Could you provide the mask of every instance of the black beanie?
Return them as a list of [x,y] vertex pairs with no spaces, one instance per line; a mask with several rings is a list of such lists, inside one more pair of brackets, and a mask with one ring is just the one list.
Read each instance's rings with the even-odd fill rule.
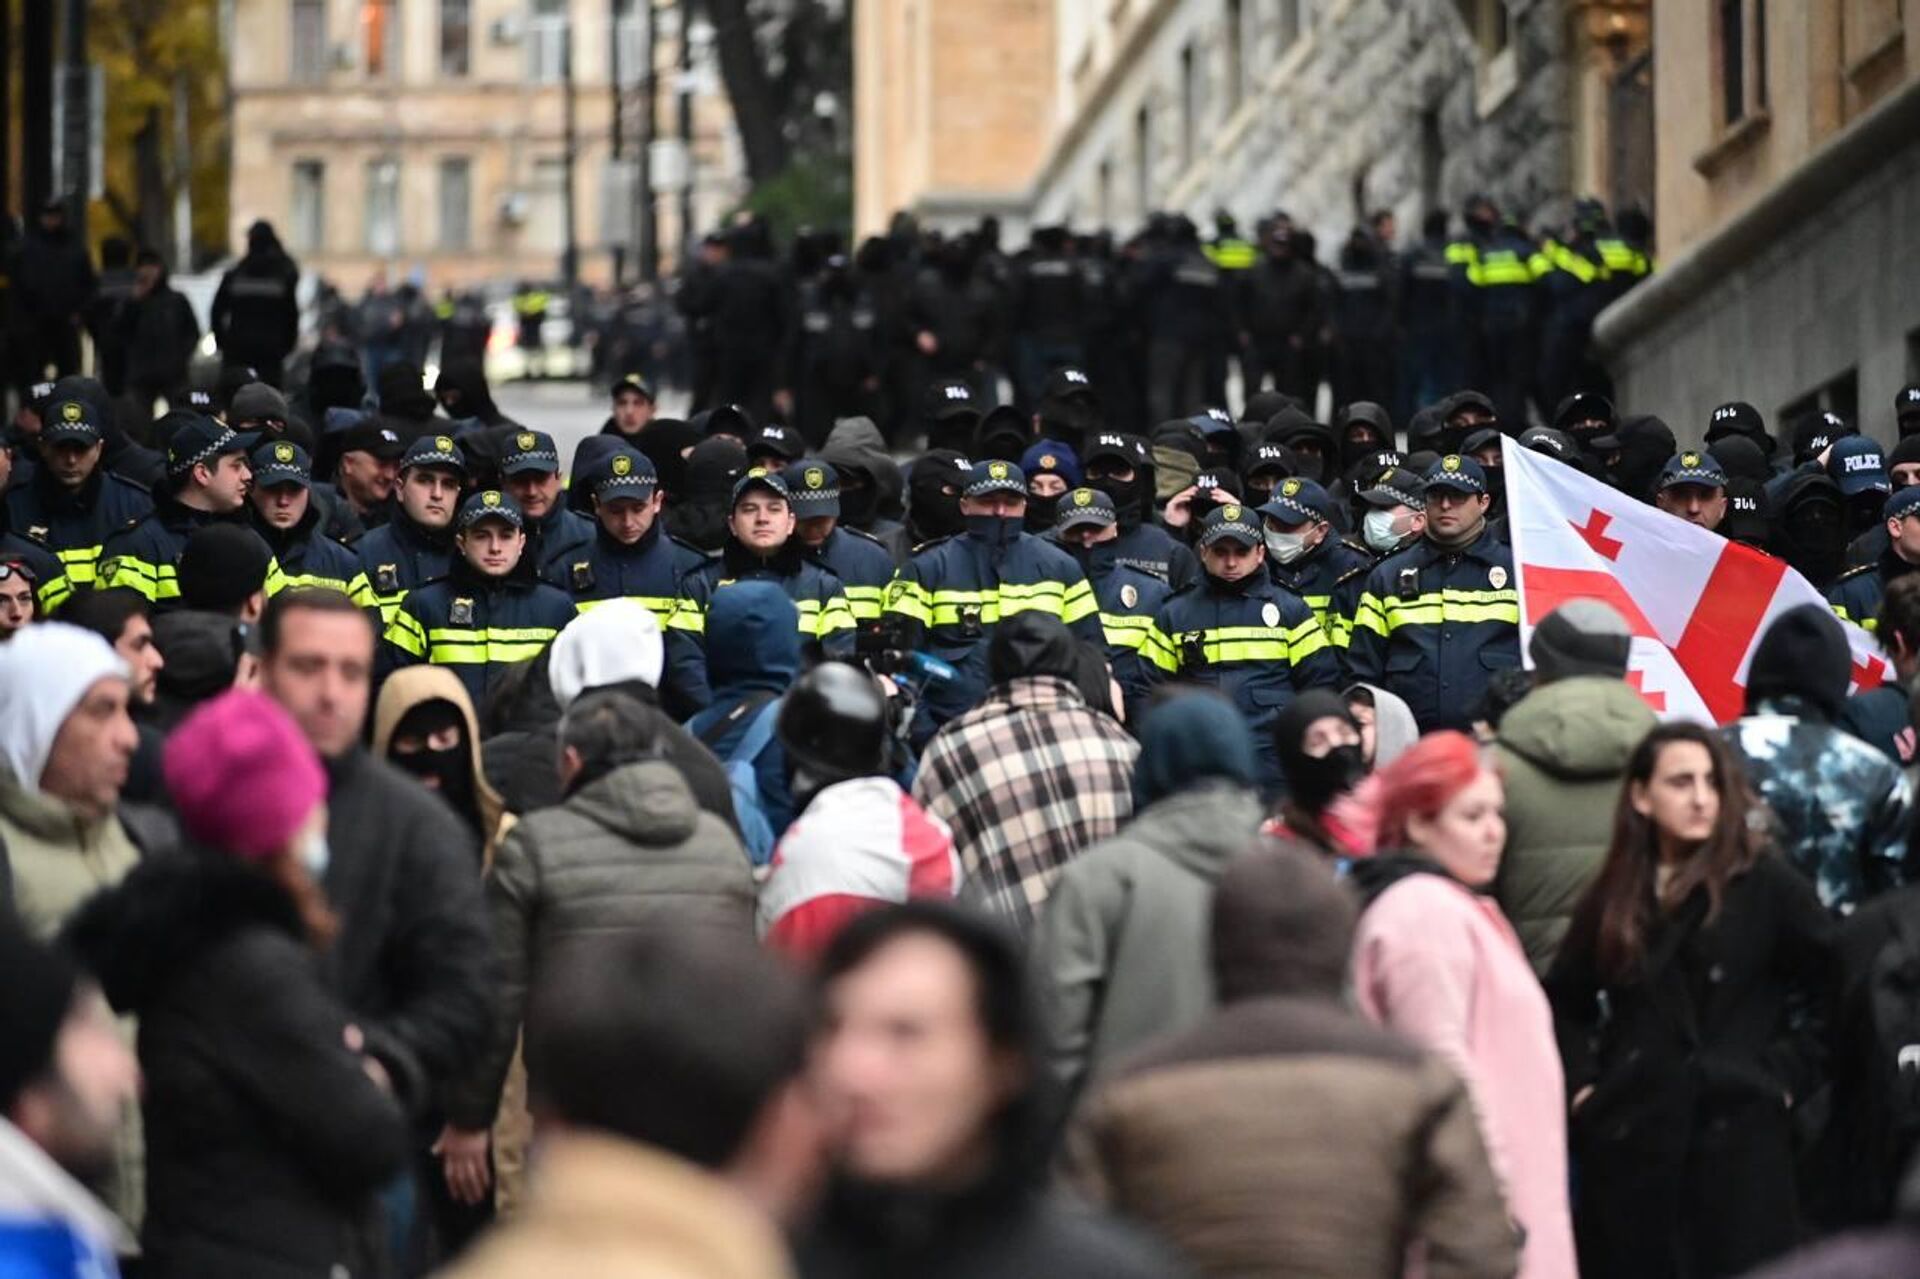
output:
[[1026,610],[998,624],[988,646],[989,680],[996,684],[1022,677],[1051,676],[1071,681],[1077,677],[1079,663],[1078,642],[1060,618],[1035,610]]
[[1802,699],[1831,719],[1839,718],[1850,682],[1852,659],[1845,633],[1829,607],[1805,603],[1780,615],[1764,633],[1753,655],[1746,688],[1746,704],[1750,713],[1765,699],[1791,696]]
[[21,1091],[48,1069],[54,1058],[58,1035],[75,999],[76,971],[58,952],[33,940],[10,912],[0,912],[0,983],[0,1117],[11,1110]]
[[1632,636],[1629,624],[1614,607],[1599,600],[1582,598],[1567,602],[1541,619],[1530,638],[1528,651],[1542,684],[1579,675],[1624,679],[1630,659]]
[[177,569],[181,603],[185,608],[216,612],[233,611],[255,592],[263,590],[272,559],[271,551],[257,533],[241,525],[215,522],[194,532],[188,539]]
[[1893,467],[1900,464],[1920,463],[1920,434],[1904,436],[1886,455],[1885,463],[1890,473]]

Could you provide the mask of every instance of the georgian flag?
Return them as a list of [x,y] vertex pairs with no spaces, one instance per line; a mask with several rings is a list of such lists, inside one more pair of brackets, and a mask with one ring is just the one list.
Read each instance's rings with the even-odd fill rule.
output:
[[[1583,596],[1608,602],[1626,618],[1634,633],[1628,680],[1662,717],[1726,723],[1744,714],[1745,678],[1757,640],[1775,616],[1803,603],[1829,607],[1821,593],[1788,564],[1642,503],[1562,463],[1503,439],[1509,523],[1521,604],[1521,641],[1524,654],[1535,623],[1563,603]],[[1854,691],[1882,684],[1891,672],[1874,639],[1858,627],[1842,622],[1852,650]]]

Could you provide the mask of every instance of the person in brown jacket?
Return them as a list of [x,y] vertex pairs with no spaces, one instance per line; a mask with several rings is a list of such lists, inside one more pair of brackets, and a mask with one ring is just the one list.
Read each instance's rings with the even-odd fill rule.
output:
[[1398,1279],[1412,1255],[1423,1255],[1427,1279],[1499,1279],[1516,1274],[1519,1248],[1463,1086],[1440,1060],[1345,1009],[1340,996],[1356,917],[1355,903],[1330,870],[1302,846],[1271,844],[1231,863],[1219,882],[1212,909],[1212,962],[1221,1007],[1195,1028],[1145,1049],[1088,1095],[1069,1132],[1064,1158],[1065,1179],[1087,1198],[1155,1231],[1178,1248],[1199,1274],[1280,1279]]

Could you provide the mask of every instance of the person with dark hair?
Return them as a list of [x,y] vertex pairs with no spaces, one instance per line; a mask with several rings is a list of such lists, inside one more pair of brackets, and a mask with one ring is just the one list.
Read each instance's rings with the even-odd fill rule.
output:
[[1441,1056],[1465,1081],[1511,1217],[1522,1233],[1521,1279],[1561,1279],[1575,1274],[1575,1247],[1568,1203],[1565,1098],[1551,1010],[1509,924],[1485,890],[1496,876],[1505,834],[1500,776],[1486,765],[1476,744],[1462,733],[1445,731],[1429,735],[1371,779],[1354,798],[1355,822],[1371,822],[1373,855],[1355,860],[1351,874],[1365,901],[1353,950],[1352,981],[1355,1003],[1369,1018]]
[[1155,1248],[1104,1218],[1067,1208],[1043,1192],[1056,1117],[1037,1015],[1019,947],[997,924],[949,904],[913,901],[854,919],[822,956],[817,978],[823,1007],[813,1049],[812,1084],[823,1106],[836,1173],[818,1221],[797,1245],[803,1279],[878,1279],[935,1273],[955,1279],[1045,1275],[1053,1279],[1134,1279],[1179,1273]]
[[923,754],[911,793],[927,812],[950,827],[967,881],[967,896],[1026,932],[1038,914],[1062,868],[1084,849],[1116,833],[1132,814],[1132,777],[1138,746],[1114,718],[1091,709],[1078,688],[1083,645],[1055,616],[1031,612],[1015,615],[998,626],[989,645],[989,685],[983,702],[941,728]]
[[74,590],[95,586],[101,549],[108,537],[150,512],[154,504],[149,492],[103,465],[110,425],[100,408],[84,396],[62,396],[42,404],[37,466],[0,493],[0,502],[12,534],[56,558]]
[[1049,1029],[1051,1072],[1069,1095],[1149,1038],[1187,1028],[1211,1007],[1211,982],[1203,961],[1207,912],[1215,881],[1226,863],[1251,845],[1263,817],[1255,746],[1246,723],[1230,703],[1210,692],[1184,689],[1148,710],[1133,780],[1133,817],[1117,834],[1082,852],[1060,871],[1035,930],[1031,956]]
[[1078,1110],[1067,1142],[1066,1179],[1086,1197],[1156,1231],[1205,1274],[1268,1275],[1302,1279],[1394,1279],[1405,1272],[1409,1250],[1423,1257],[1429,1279],[1486,1279],[1515,1273],[1518,1243],[1479,1134],[1467,1090],[1443,1061],[1348,1011],[1341,999],[1355,919],[1354,899],[1323,860],[1299,845],[1278,844],[1240,856],[1225,869],[1212,904],[1210,959],[1221,1006],[1190,1030],[1147,1047],[1094,1091]]
[[252,477],[246,454],[253,438],[238,435],[217,420],[188,410],[179,410],[163,417],[160,428],[166,431],[167,488],[153,511],[107,538],[100,551],[98,582],[103,587],[128,587],[151,599],[159,611],[181,606],[178,567],[191,535],[206,526],[223,523],[245,525],[246,494]]
[[295,722],[261,693],[235,690],[199,708],[168,740],[166,783],[183,827],[200,856],[146,859],[121,885],[91,900],[67,926],[66,937],[118,1010],[139,1016],[148,1173],[141,1274],[167,1279],[226,1274],[313,1274],[370,1268],[379,1249],[375,1192],[404,1164],[408,1131],[400,1100],[419,1096],[425,1085],[416,1061],[394,1041],[366,1053],[377,1028],[356,1023],[326,986],[315,957],[340,931],[320,880],[328,867],[327,776]]
[[795,818],[778,842],[757,905],[757,930],[768,945],[799,956],[815,956],[849,920],[879,905],[920,896],[952,897],[959,892],[963,875],[948,826],[930,815],[894,780],[896,740],[886,696],[865,668],[829,660],[801,676],[784,698],[774,729],[783,750]]
[[1723,730],[1758,798],[1764,802],[1779,853],[1814,882],[1823,904],[1843,914],[1887,890],[1918,880],[1907,838],[1912,806],[1911,784],[1895,763],[1836,724],[1843,712],[1853,661],[1843,628],[1827,608],[1807,603],[1775,617],[1753,650],[1746,681],[1746,715]]
[[11,911],[0,905],[0,1028],[0,1258],[14,1274],[51,1279],[116,1279],[115,1256],[135,1253],[135,1241],[126,1226],[87,1189],[112,1162],[115,1135],[123,1114],[137,1104],[140,1086],[139,1069],[92,983],[84,980],[66,955],[29,937]]
[[359,571],[349,592],[357,603],[377,614],[376,625],[382,629],[391,624],[400,604],[414,588],[448,575],[455,554],[453,525],[469,470],[466,455],[450,435],[422,436],[407,448],[398,472],[399,485],[389,520],[357,541],[354,549],[359,558]]
[[270,586],[276,585],[276,567],[272,553],[260,535],[244,524],[217,523],[195,530],[186,540],[175,569],[176,601],[180,611],[215,613],[246,623],[256,622],[263,611]]
[[1671,722],[1647,734],[1628,763],[1611,845],[1547,978],[1572,1105],[1571,1142],[1579,1170],[1576,1209],[1582,1274],[1594,1279],[1737,1275],[1791,1248],[1800,1236],[1793,1109],[1814,1095],[1825,1079],[1827,996],[1834,973],[1834,924],[1804,876],[1763,846],[1747,820],[1749,803],[1737,761],[1720,736],[1698,725]]
[[746,949],[752,943],[753,885],[745,850],[723,821],[699,808],[686,782],[662,755],[653,717],[645,706],[620,692],[589,692],[570,704],[560,725],[558,770],[566,800],[559,806],[524,815],[502,842],[485,880],[496,958],[490,1028],[486,1044],[446,1091],[447,1128],[436,1145],[453,1198],[472,1205],[483,1201],[491,1180],[487,1142],[523,1023],[534,1033],[526,993],[539,982],[542,966],[563,949],[586,938],[650,934],[664,929],[695,928]]
[[775,958],[726,936],[668,926],[584,939],[551,955],[528,1002],[526,1052],[530,1092],[536,1111],[550,1120],[528,1205],[449,1271],[450,1279],[548,1279],[562,1275],[672,1275],[692,1279],[785,1279],[792,1271],[781,1229],[799,1224],[811,1195],[820,1157],[814,1106],[803,1079],[810,1005],[796,975]]
[[1893,667],[1893,675],[1875,687],[1857,692],[1847,698],[1836,722],[1844,730],[1878,748],[1904,770],[1920,756],[1918,737],[1910,706],[1911,691],[1920,672],[1920,574],[1909,574],[1890,583],[1879,603],[1874,634]]

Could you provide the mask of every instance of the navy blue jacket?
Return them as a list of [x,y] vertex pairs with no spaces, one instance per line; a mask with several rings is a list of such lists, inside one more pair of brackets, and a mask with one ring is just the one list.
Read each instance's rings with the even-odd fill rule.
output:
[[[800,667],[801,639],[786,610],[773,603],[785,593],[773,582],[747,581],[729,585],[714,594],[707,618],[712,631],[707,647],[707,672],[713,694],[710,706],[688,720],[685,728],[726,765],[755,717],[764,710],[777,716],[777,702],[797,676]],[[786,778],[784,750],[775,736],[752,762],[761,810],[776,837],[791,823],[793,803]]]
[[77,590],[95,585],[97,564],[105,541],[115,533],[128,528],[154,509],[150,493],[100,466],[77,491],[64,489],[45,467],[35,468],[30,479],[15,484],[6,494],[6,512],[13,532],[44,547],[58,558],[67,577]]

